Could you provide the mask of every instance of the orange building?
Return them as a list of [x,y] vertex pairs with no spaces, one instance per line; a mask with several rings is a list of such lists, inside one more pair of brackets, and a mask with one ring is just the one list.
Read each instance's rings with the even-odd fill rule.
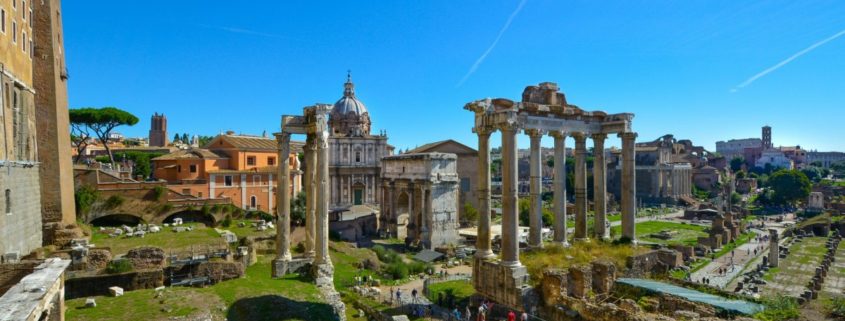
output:
[[[270,213],[274,212],[274,205],[278,166],[278,148],[275,139],[257,136],[236,135],[228,133],[216,137],[203,148],[180,150],[153,159],[153,178],[168,181],[168,187],[175,192],[205,198],[230,198],[236,206],[249,210],[259,210]],[[297,155],[301,151],[304,144],[300,142],[292,142],[290,158],[292,193],[296,195],[301,189],[301,176],[300,165]]]

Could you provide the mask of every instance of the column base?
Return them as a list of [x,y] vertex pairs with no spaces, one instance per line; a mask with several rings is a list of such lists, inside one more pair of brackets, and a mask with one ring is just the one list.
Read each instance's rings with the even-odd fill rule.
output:
[[590,238],[575,238],[574,237],[573,242],[588,243],[591,241]]
[[287,274],[296,273],[302,273],[308,271],[307,267],[314,261],[310,258],[303,257],[289,258],[278,258],[278,257],[272,261],[271,265],[272,270],[271,274],[272,278],[281,278]]
[[524,294],[531,289],[528,285],[529,277],[526,267],[517,262],[518,266],[508,266],[501,262],[487,261],[476,259],[473,265],[473,286],[479,294],[510,307],[522,307]]
[[315,280],[315,284],[319,287],[325,286],[329,286],[333,287],[333,275],[334,267],[329,263],[323,263],[321,264],[313,264],[311,267],[311,277]]
[[494,254],[492,250],[486,250],[484,251],[478,251],[475,253],[475,257],[480,259],[487,260],[493,259],[496,258],[495,252]]
[[560,241],[554,243],[558,244],[563,247],[566,248],[570,247],[572,245],[567,241],[558,242]]

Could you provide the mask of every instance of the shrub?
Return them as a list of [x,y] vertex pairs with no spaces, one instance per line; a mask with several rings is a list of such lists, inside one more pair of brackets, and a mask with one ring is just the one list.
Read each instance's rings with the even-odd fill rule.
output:
[[160,186],[155,186],[153,189],[153,199],[157,201],[161,200],[162,197],[166,194],[167,188],[159,185]]
[[226,227],[228,227],[227,228],[231,226],[232,220],[231,216],[227,214],[223,220],[221,222],[221,226]]
[[775,321],[796,320],[800,315],[799,306],[796,300],[793,298],[778,295],[778,296],[766,298],[762,301],[766,308],[762,311],[754,315],[754,318],[765,321]]
[[108,209],[113,209],[123,204],[125,200],[122,196],[118,195],[112,195],[105,201],[104,206]]
[[110,274],[123,273],[127,272],[132,271],[133,267],[132,263],[128,260],[124,259],[114,260],[109,262],[106,268],[106,272]]
[[305,247],[303,242],[298,242],[294,249],[293,249],[295,253],[299,253],[300,254],[305,252]]
[[84,214],[88,212],[93,204],[98,200],[99,196],[98,192],[92,187],[88,185],[81,185],[75,192],[75,200],[77,212]]
[[173,209],[173,205],[168,203],[167,204],[163,204],[159,209],[159,213],[165,213],[170,211]]
[[202,214],[206,215],[210,215],[211,213],[211,208],[208,204],[204,204],[201,208],[200,211],[201,209]]
[[393,279],[396,280],[407,278],[409,274],[409,270],[407,265],[401,262],[396,262],[398,263],[393,263],[389,264],[384,268],[384,272]]

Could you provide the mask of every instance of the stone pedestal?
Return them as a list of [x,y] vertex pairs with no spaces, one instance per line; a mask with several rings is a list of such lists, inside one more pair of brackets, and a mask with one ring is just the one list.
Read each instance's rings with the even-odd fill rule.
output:
[[271,274],[272,278],[280,278],[287,274],[296,273],[304,273],[309,272],[309,268],[312,262],[312,258],[302,257],[296,257],[286,260],[277,258],[272,261],[272,272]]
[[478,293],[499,303],[511,307],[522,307],[526,296],[531,288],[528,284],[529,276],[526,267],[522,266],[510,266],[501,264],[501,262],[494,262],[476,258],[473,265],[473,281],[474,287]]

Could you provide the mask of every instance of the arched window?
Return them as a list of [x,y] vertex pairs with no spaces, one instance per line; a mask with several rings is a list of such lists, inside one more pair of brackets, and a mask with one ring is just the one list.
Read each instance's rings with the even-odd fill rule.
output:
[[357,151],[355,155],[355,159],[356,163],[360,163],[361,161],[361,152],[359,151]]

